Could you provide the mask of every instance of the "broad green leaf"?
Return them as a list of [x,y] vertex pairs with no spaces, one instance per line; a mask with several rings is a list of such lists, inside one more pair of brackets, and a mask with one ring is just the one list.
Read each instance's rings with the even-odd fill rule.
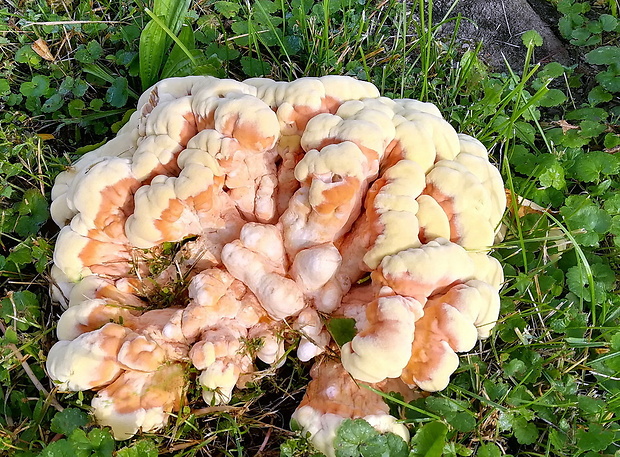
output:
[[112,84],[108,89],[106,93],[106,101],[112,106],[118,108],[125,106],[129,95],[128,88],[128,80],[124,77],[117,77]]
[[336,457],[408,457],[408,451],[406,443],[398,436],[391,433],[381,434],[363,419],[348,419],[343,421],[338,429],[334,443],[334,448]]
[[81,99],[75,99],[70,101],[67,105],[69,113],[70,116],[75,117],[79,117],[84,109],[86,108],[85,102]]
[[61,439],[51,443],[47,446],[39,453],[37,457],[80,457],[85,454],[81,453],[77,454],[73,445],[69,443],[67,439]]
[[563,75],[565,73],[565,69],[560,63],[556,62],[552,62],[544,66],[538,74],[539,78],[549,79],[553,79]]
[[558,106],[563,104],[567,99],[566,95],[562,91],[558,89],[550,89],[543,97],[540,101],[540,106],[547,107]]
[[569,129],[566,133],[562,134],[561,129],[557,129],[560,134],[558,141],[558,143],[570,148],[580,148],[586,145],[590,142],[589,138],[584,137],[579,129]]
[[587,182],[597,182],[605,176],[617,174],[620,170],[620,160],[617,156],[600,151],[592,151],[581,155],[576,158],[573,166],[574,174],[579,180]]
[[150,440],[142,440],[135,443],[129,447],[123,448],[117,451],[116,456],[119,457],[157,457],[159,454],[158,449],[154,442]]
[[32,256],[32,252],[30,248],[25,245],[21,245],[13,250],[7,257],[7,261],[12,263],[19,268],[21,266],[26,265],[30,263],[34,260]]
[[261,77],[269,74],[270,70],[270,67],[268,63],[258,59],[251,57],[247,56],[243,56],[241,59],[242,68],[245,74],[250,77]]
[[568,437],[563,431],[555,429],[551,429],[549,432],[549,441],[554,448],[563,452],[566,448]]
[[510,157],[510,161],[515,170],[518,172],[528,176],[531,175],[536,168],[538,164],[539,160],[537,156],[528,151],[526,147],[519,144],[512,149],[512,153]]
[[202,51],[196,49],[192,49],[191,53],[193,57],[193,62],[189,57],[185,57],[176,63],[175,67],[170,69],[170,73],[178,76],[185,75],[204,75],[215,76],[219,78],[223,78],[226,76],[224,68],[221,60],[214,56],[208,59],[206,59]]
[[[271,0],[256,0],[255,5],[255,9],[263,12],[268,14],[272,14],[279,11],[279,3],[275,1]],[[333,3],[339,3],[341,0],[329,0]]]
[[492,443],[488,443],[481,445],[478,449],[477,453],[477,457],[501,457],[502,453],[499,447]]
[[58,93],[63,96],[67,96],[72,90],[75,83],[75,79],[70,76],[68,76],[63,79],[58,89]]
[[504,367],[504,372],[507,376],[512,377],[516,377],[520,378],[527,374],[528,368],[524,362],[516,358],[511,360]]
[[609,133],[605,135],[604,144],[605,148],[610,149],[612,149],[618,146],[620,146],[620,134],[610,133]]
[[14,57],[15,61],[19,63],[32,65],[36,67],[38,66],[42,59],[32,48],[28,43],[17,50]]
[[611,215],[616,215],[620,214],[620,193],[615,193],[609,197],[605,199],[603,206],[604,210],[608,212]]
[[42,75],[35,75],[31,81],[22,83],[20,87],[20,91],[24,96],[29,97],[39,97],[44,95],[48,90],[50,85],[50,81],[49,77]]
[[[161,67],[164,57],[165,52],[167,52],[171,41],[175,42],[178,47],[184,52],[194,65],[198,65],[194,57],[190,51],[185,45],[168,26],[163,20],[147,8],[145,11],[152,19],[147,26],[154,24],[164,35],[160,35],[161,39],[156,49],[154,47],[152,55],[157,58],[155,58],[152,65],[148,70],[154,73],[150,75],[153,79],[153,84],[158,79],[157,77],[161,72]],[[143,69],[142,64],[142,54],[140,54],[140,66],[141,78]],[[142,46],[143,42],[141,37],[140,51],[142,51]],[[155,51],[157,51],[157,56],[154,55]]]
[[565,204],[559,211],[564,218],[565,222],[570,230],[576,232],[584,231],[586,233],[575,233],[574,236],[577,242],[585,246],[597,246],[599,241],[609,228],[611,223],[611,218],[606,212],[584,195],[571,195],[565,200]]
[[157,16],[163,19],[164,23],[171,31],[175,36],[179,33],[187,15],[192,0],[155,0],[153,4],[153,13]]
[[448,398],[436,396],[431,396],[425,399],[425,404],[427,409],[441,417],[454,416],[456,412],[463,409],[457,402],[452,400]]
[[529,48],[530,47],[535,47],[542,46],[543,40],[540,34],[535,30],[530,30],[523,33],[522,38],[523,45]]
[[518,338],[516,330],[522,331],[527,325],[527,323],[521,316],[517,315],[513,315],[506,319],[504,323],[501,327],[499,331],[499,336],[504,342],[508,343],[515,342]]
[[617,73],[611,70],[598,73],[595,78],[598,83],[606,90],[610,92],[620,92],[620,74]]
[[51,426],[50,427],[53,432],[68,436],[77,428],[85,426],[89,421],[89,415],[83,411],[76,408],[65,408],[63,411],[56,413],[51,422]]
[[194,69],[199,65],[203,64],[205,60],[204,55],[200,50],[195,49],[195,43],[194,32],[190,26],[184,26],[178,38],[184,44],[191,54],[192,58],[187,55],[181,47],[175,44],[167,59],[161,74],[162,79],[171,77],[186,76],[193,74]]
[[[20,340],[18,333],[15,331],[13,327],[7,327],[4,336],[4,340],[10,343],[15,344],[19,344]],[[0,338],[0,345],[2,340]],[[0,262],[1,266],[2,262]]]
[[475,429],[477,422],[475,418],[471,413],[463,411],[458,413],[454,415],[454,417],[448,420],[448,423],[457,430],[463,433],[469,432]]
[[587,414],[597,414],[605,410],[606,404],[604,400],[584,395],[580,395],[578,399],[578,406],[580,410]]
[[611,32],[615,30],[618,25],[618,19],[615,17],[609,14],[603,14],[599,17],[599,21],[603,30],[607,32]]
[[514,125],[515,132],[518,138],[522,140],[527,144],[534,144],[536,137],[537,132],[532,124],[525,122],[521,121],[517,121]]
[[17,208],[19,216],[15,228],[15,232],[19,235],[23,237],[36,234],[44,223],[48,220],[49,216],[48,202],[38,189],[31,188],[27,190],[24,194],[22,201],[17,204]]
[[[604,264],[593,264],[591,268],[594,279],[594,293],[596,302],[600,303],[607,292],[613,289],[616,278],[614,271],[608,266]],[[579,297],[586,301],[591,301],[592,297],[590,289],[590,285],[584,270],[581,266],[577,265],[570,268],[566,274],[566,280],[569,290]]]
[[304,41],[299,36],[295,35],[288,35],[283,38],[284,50],[290,56],[298,54],[302,50],[304,45]]
[[0,79],[0,96],[5,96],[10,94],[11,92],[9,83],[7,79]]
[[596,105],[601,103],[605,103],[611,101],[613,97],[609,92],[605,90],[602,86],[599,85],[592,88],[588,94],[588,100],[591,105]]
[[6,101],[7,105],[11,106],[15,106],[21,104],[23,100],[23,98],[22,94],[11,93],[7,98]]
[[139,54],[140,72],[140,76],[143,90],[145,90],[157,82],[167,49],[169,43],[167,34],[156,22],[150,21],[146,26],[140,36]]
[[589,21],[586,25],[586,29],[591,33],[594,35],[599,35],[602,33],[603,29],[601,22],[597,21]]
[[570,43],[576,46],[593,46],[599,44],[601,41],[600,35],[595,33],[594,35],[587,27],[582,27],[572,30]]
[[484,380],[484,386],[485,390],[488,396],[491,401],[496,401],[502,398],[509,391],[510,387],[505,383],[496,381],[488,380]]
[[525,445],[534,443],[538,437],[538,430],[535,424],[526,420],[523,416],[518,416],[514,418],[512,423],[512,427],[514,435],[518,442]]
[[611,347],[614,351],[620,351],[620,331],[614,334],[610,341]]
[[52,113],[58,111],[64,105],[64,101],[62,96],[58,92],[46,100],[42,106],[42,111],[46,113]]
[[211,43],[205,50],[205,55],[213,57],[214,56],[223,61],[232,61],[238,58],[240,54],[238,50],[233,47],[228,46],[224,45],[220,45],[216,43]]
[[589,425],[588,430],[582,429],[577,430],[576,433],[577,447],[583,451],[603,451],[614,441],[615,435],[613,431],[604,429],[601,425],[593,423]]
[[217,12],[229,19],[234,17],[238,12],[241,8],[241,4],[233,2],[227,1],[217,1],[214,5]]
[[86,46],[82,45],[79,47],[75,54],[75,59],[79,62],[84,64],[88,64],[93,63],[97,60],[102,56],[104,52],[102,47],[98,42],[93,40],[89,42]]
[[88,439],[95,451],[93,455],[97,457],[112,457],[113,452],[115,447],[115,443],[113,438],[110,433],[107,429],[99,429],[95,428],[88,433]]
[[565,117],[568,120],[580,120],[603,121],[609,117],[609,112],[603,108],[589,107],[585,107],[568,112]]
[[367,422],[362,419],[353,420],[349,419],[342,422],[338,429],[336,437],[334,441],[334,449],[337,457],[355,457],[360,455],[359,449],[360,445],[367,443],[377,436],[378,432]]
[[26,100],[25,105],[26,109],[32,113],[37,114],[41,114],[41,108],[42,104],[39,96],[30,96],[25,98],[27,99]]
[[421,426],[417,431],[411,441],[412,449],[408,457],[441,457],[443,453],[443,448],[445,444],[446,440],[447,429],[446,425],[440,422],[434,421]]
[[39,301],[37,295],[29,291],[18,291],[10,294],[0,302],[1,308],[1,317],[7,325],[16,324],[18,330],[24,331],[37,324],[37,320],[40,315]]
[[547,154],[541,158],[539,165],[540,165],[539,172],[539,181],[542,187],[545,188],[552,187],[556,189],[561,190],[566,187],[564,169],[554,156],[550,154]]
[[600,65],[610,65],[611,63],[620,61],[620,47],[614,46],[603,46],[588,52],[585,56],[586,61],[591,64]]
[[330,318],[326,324],[328,330],[338,345],[342,346],[353,339],[356,333],[355,324],[355,320],[348,318]]

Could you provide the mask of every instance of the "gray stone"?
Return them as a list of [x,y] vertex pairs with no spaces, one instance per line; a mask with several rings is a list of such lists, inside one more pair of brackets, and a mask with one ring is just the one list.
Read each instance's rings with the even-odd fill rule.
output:
[[[535,49],[534,62],[544,63],[555,61],[568,65],[573,63],[567,48],[554,30],[556,26],[559,15],[553,6],[545,0],[467,0],[461,0],[447,17],[454,17],[459,14],[463,16],[458,33],[459,41],[472,47],[482,39],[483,45],[481,57],[492,69],[502,71],[506,69],[504,55],[513,70],[518,72],[522,69],[526,50],[522,43],[521,35],[528,30],[535,30],[543,37],[544,45]],[[449,10],[455,0],[435,0],[433,10],[434,19],[439,22]],[[443,26],[439,36],[449,36],[454,27],[454,21]]]

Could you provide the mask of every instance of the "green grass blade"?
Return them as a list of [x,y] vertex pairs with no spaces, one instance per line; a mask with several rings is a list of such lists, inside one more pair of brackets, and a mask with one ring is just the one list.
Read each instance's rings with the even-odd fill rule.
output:
[[194,64],[197,64],[192,54],[180,38],[176,36],[174,32],[157,16],[151,11],[147,8],[145,11],[160,28],[166,33],[168,37],[172,39],[175,43],[188,57]]
[[[153,7],[153,12],[157,17],[162,18],[166,26],[171,30],[172,34],[176,36],[181,29],[188,12],[191,4],[191,0],[155,0]],[[145,11],[148,13],[148,7]]]
[[[82,68],[84,72],[90,74],[99,78],[111,84],[115,81],[116,77],[108,70],[100,65],[95,63],[90,64],[84,64]],[[136,99],[139,98],[138,94],[129,87],[128,91],[131,96]]]
[[178,46],[191,62],[196,67],[198,64],[194,56],[185,45],[172,31],[161,18],[157,16],[154,12],[147,8],[144,10],[152,19],[145,28],[140,37],[140,73],[143,89],[150,87],[158,80],[170,38]]
[[143,90],[145,90],[156,82],[159,76],[159,73],[163,63],[167,42],[167,36],[165,31],[154,21],[150,21],[140,35],[139,55],[140,75]]

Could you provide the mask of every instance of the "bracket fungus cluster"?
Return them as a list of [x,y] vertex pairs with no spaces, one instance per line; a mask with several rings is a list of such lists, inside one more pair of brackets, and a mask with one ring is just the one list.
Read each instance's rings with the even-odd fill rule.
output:
[[[365,382],[382,391],[442,390],[459,364],[458,353],[471,350],[479,338],[487,337],[497,318],[502,270],[490,253],[506,203],[502,180],[482,144],[470,136],[457,134],[434,105],[413,100],[382,98],[374,85],[346,77],[303,78],[289,83],[257,78],[240,82],[203,76],[162,80],[141,96],[136,111],[114,139],[85,155],[58,177],[52,192],[51,216],[61,228],[54,253],[54,295],[66,308],[56,327],[58,340],[46,360],[49,374],[62,390],[96,390],[92,405],[97,422],[111,427],[116,439],[125,439],[140,431],[157,431],[183,403],[188,384],[198,383],[208,404],[225,403],[256,376],[256,359],[277,368],[284,360],[287,347],[298,341],[296,356],[302,361],[316,360],[309,387],[293,418],[320,450],[332,456],[335,431],[344,418],[365,418],[378,429],[407,437],[407,429],[395,419],[377,395],[358,385]],[[330,318],[354,318],[356,335],[339,348],[325,325]]]

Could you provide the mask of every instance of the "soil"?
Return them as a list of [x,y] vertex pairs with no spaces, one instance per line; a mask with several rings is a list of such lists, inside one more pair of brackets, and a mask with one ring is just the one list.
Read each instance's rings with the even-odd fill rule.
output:
[[[543,46],[536,48],[533,61],[544,63],[556,61],[569,66],[576,62],[557,32],[557,24],[559,16],[554,6],[547,0],[461,0],[447,17],[455,17],[459,14],[463,17],[458,32],[458,39],[466,46],[473,46],[482,39],[483,45],[481,57],[492,69],[499,71],[506,70],[505,58],[513,70],[518,72],[522,68],[526,50],[522,43],[521,35],[528,30],[535,30],[544,38]],[[434,0],[433,5],[433,15],[438,22],[445,16],[455,0]],[[447,36],[453,32],[454,21],[442,26],[441,35]]]

